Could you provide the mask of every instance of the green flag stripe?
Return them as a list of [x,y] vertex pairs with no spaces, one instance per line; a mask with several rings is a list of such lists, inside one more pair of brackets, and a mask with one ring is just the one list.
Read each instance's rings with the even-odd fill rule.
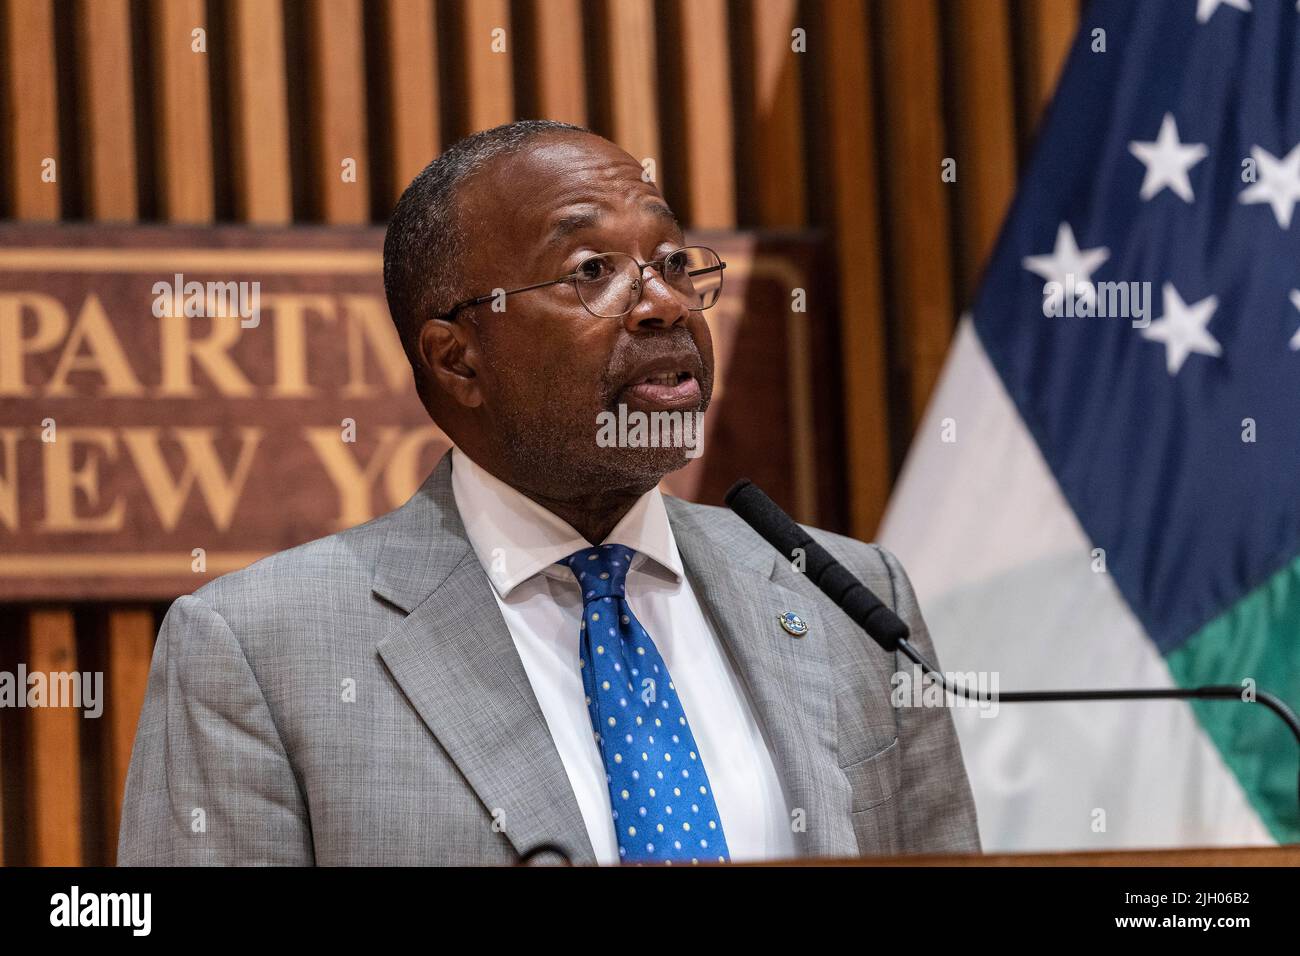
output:
[[[1182,687],[1210,684],[1240,684],[1245,678],[1253,679],[1257,688],[1278,695],[1294,708],[1300,707],[1300,558],[1296,559],[1166,657],[1173,679]],[[1279,717],[1264,707],[1222,701],[1193,701],[1194,711],[1270,832],[1280,843],[1300,842],[1300,804],[1297,797],[1297,776],[1300,772],[1300,745]]]

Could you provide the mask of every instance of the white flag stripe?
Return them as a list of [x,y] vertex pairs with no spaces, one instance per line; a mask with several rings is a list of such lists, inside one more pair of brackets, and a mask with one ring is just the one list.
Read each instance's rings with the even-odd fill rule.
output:
[[[899,556],[915,587],[945,671],[997,670],[1002,691],[1044,688],[1174,686],[1166,665],[1108,576],[1091,571],[1092,549],[967,319],[963,319],[885,518],[879,541]],[[953,709],[987,851],[1272,844],[1273,840],[1186,702],[1007,704],[991,719],[972,709]],[[941,441],[945,417],[954,420],[956,442]],[[1093,832],[1098,810],[1105,812],[1105,832]]]

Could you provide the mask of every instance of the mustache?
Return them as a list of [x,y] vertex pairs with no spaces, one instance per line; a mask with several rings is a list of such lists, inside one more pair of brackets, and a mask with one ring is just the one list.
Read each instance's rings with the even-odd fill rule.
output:
[[680,326],[652,336],[623,338],[610,357],[602,382],[606,396],[612,398],[624,385],[633,371],[644,364],[665,357],[681,356],[686,358],[687,370],[700,380],[701,386],[711,385],[712,370],[706,367],[703,357],[693,335],[685,328]]

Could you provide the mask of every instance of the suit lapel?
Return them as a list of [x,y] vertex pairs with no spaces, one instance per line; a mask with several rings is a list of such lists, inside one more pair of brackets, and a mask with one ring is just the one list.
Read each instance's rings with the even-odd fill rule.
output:
[[[802,810],[806,831],[796,830],[796,845],[805,856],[855,855],[858,851],[850,817],[851,790],[838,765],[835,702],[829,664],[825,652],[827,635],[813,600],[779,581],[783,571],[793,585],[798,581],[770,547],[754,536],[752,542],[721,525],[704,528],[691,505],[665,496],[676,542],[694,589],[742,677],[773,750],[791,814]],[[808,624],[807,636],[795,638],[779,624],[780,614],[792,610]]]
[[565,770],[487,578],[470,547],[450,490],[450,455],[445,456],[414,498],[396,513],[376,568],[374,593],[409,613],[378,645],[378,651],[397,683],[518,852],[524,854],[547,843],[558,847],[576,864],[597,862]]
[[[597,862],[563,764],[485,574],[470,547],[450,487],[450,455],[446,455],[413,498],[394,514],[377,564],[373,592],[408,614],[377,646],[380,655],[407,698],[520,854],[552,844],[578,865]],[[798,579],[756,535],[734,532],[731,522],[703,522],[703,510],[667,496],[665,500],[677,545],[694,589],[737,668],[772,747],[791,813],[801,812],[807,829],[796,831],[799,851],[806,856],[853,855],[858,851],[850,819],[851,789],[838,766],[835,703],[824,626],[812,600],[798,589]],[[804,638],[793,638],[777,621],[786,610],[802,616],[810,629]]]

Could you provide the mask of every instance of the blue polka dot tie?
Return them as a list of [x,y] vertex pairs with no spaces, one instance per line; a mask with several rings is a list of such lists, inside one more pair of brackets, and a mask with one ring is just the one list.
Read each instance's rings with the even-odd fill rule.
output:
[[626,546],[607,544],[578,551],[562,561],[577,577],[584,601],[580,638],[581,670],[589,713],[604,762],[621,861],[626,862],[713,862],[730,860],[722,823],[707,774],[665,662],[625,600],[625,578],[635,552]]

